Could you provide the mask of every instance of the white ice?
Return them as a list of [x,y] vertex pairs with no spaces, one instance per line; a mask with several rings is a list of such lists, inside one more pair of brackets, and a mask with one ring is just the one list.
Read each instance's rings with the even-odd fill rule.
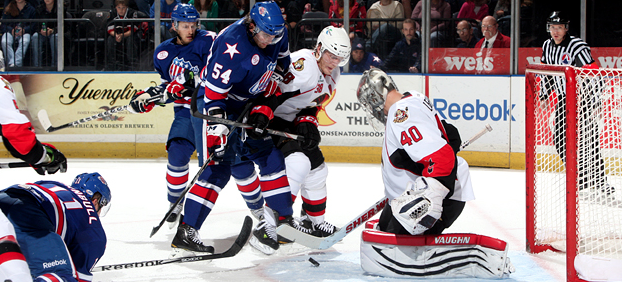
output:
[[[107,265],[168,258],[171,250],[170,245],[174,232],[166,224],[150,239],[149,235],[153,226],[157,225],[168,209],[165,180],[166,160],[70,159],[67,173],[39,177],[31,168],[15,168],[1,171],[0,187],[46,179],[55,180],[69,184],[77,174],[84,172],[99,172],[108,182],[112,192],[112,206],[109,212],[102,220],[108,239],[106,253],[97,265]],[[280,249],[277,254],[270,256],[263,255],[247,244],[237,256],[218,260],[182,263],[94,273],[94,281],[324,281],[401,281],[405,279],[390,279],[366,274],[360,267],[359,255],[360,233],[363,228],[358,228],[341,242],[326,250],[321,251],[309,249],[297,244],[291,244]],[[483,168],[471,168],[472,180],[475,191],[476,200],[468,202],[461,216],[445,233],[465,232],[481,234],[505,240],[509,245],[509,256],[516,270],[507,281],[565,281],[564,256],[557,254],[528,254],[525,250],[525,172],[518,170]],[[343,225],[382,197],[383,189],[379,164],[328,163],[329,175],[327,182],[328,189],[327,220],[337,226]],[[207,244],[214,244],[217,252],[222,251],[230,245],[238,233],[245,216],[250,214],[232,180],[220,194],[213,210],[200,230],[201,237]],[[190,180],[199,169],[195,160],[191,165]],[[307,260],[311,256],[321,264],[316,268]],[[300,205],[298,200],[293,207],[295,215],[299,213]],[[451,281],[480,281],[476,279],[455,279]],[[15,159],[0,159],[3,162],[15,162]]]

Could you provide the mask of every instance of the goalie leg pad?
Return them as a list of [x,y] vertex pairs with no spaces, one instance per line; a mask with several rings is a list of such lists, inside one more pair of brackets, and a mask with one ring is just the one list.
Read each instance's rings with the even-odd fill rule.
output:
[[438,279],[449,278],[506,278],[515,271],[507,255],[508,248],[506,242],[486,236],[474,234],[451,234],[418,236],[406,235],[400,235],[369,229],[363,231],[361,243],[361,268],[368,273],[385,277],[408,278],[434,278]]
[[411,235],[416,235],[421,234],[432,227],[441,216],[443,209],[443,200],[450,191],[436,179],[429,177],[420,177],[413,183],[409,183],[408,189],[400,196],[391,201],[391,206],[393,215]]

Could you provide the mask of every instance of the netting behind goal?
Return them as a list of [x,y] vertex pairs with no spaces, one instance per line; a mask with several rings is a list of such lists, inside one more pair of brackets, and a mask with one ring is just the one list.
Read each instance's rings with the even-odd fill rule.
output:
[[578,281],[577,275],[573,266],[577,254],[605,258],[622,259],[622,96],[622,70],[604,69],[593,70],[562,66],[530,65],[526,72],[526,171],[527,205],[527,248],[532,254],[548,250],[566,252],[568,281]]

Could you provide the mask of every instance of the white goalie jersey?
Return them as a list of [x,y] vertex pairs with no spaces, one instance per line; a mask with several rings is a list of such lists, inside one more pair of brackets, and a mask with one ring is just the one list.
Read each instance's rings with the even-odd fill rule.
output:
[[302,49],[290,54],[291,62],[289,66],[289,72],[279,85],[283,93],[291,92],[299,90],[300,94],[294,96],[288,99],[275,110],[274,115],[290,122],[294,120],[299,112],[304,109],[321,106],[323,102],[328,100],[335,94],[336,86],[340,76],[340,68],[335,68],[331,74],[324,76],[318,66],[318,64],[312,50],[308,49]]
[[385,132],[384,145],[382,153],[382,170],[386,196],[391,200],[401,195],[407,187],[407,183],[412,182],[420,176],[431,177],[439,177],[448,176],[455,167],[455,155],[453,150],[447,142],[447,138],[442,123],[442,119],[437,113],[427,98],[422,93],[411,91],[391,107],[388,113]]

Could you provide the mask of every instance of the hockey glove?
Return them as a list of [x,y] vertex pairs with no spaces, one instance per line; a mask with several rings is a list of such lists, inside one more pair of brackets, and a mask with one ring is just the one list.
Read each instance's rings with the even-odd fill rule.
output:
[[137,92],[130,102],[130,107],[128,107],[128,111],[132,113],[146,113],[150,111],[154,108],[156,101],[160,100],[153,101],[152,97],[153,98],[160,96],[162,92],[162,88],[158,86],[159,87],[151,87],[147,88],[143,91]]
[[191,96],[192,91],[183,91],[184,89],[195,88],[195,84],[194,73],[189,70],[185,70],[183,73],[178,75],[172,82],[167,85],[166,90],[166,95],[169,100],[176,100]]
[[266,130],[270,121],[273,117],[273,112],[271,108],[267,106],[263,105],[253,107],[248,119],[248,124],[254,128],[246,129],[246,132],[249,137],[256,140],[265,138],[268,134],[267,130]]
[[418,177],[414,183],[410,182],[405,192],[401,195],[393,199],[390,203],[393,215],[408,232],[412,235],[418,235],[422,234],[427,230],[434,226],[441,217],[443,209],[443,201],[450,190],[433,177]]
[[286,83],[288,82],[284,82],[284,79],[287,75],[289,71],[289,67],[284,67],[277,63],[277,64],[273,73],[271,77],[272,80],[278,83]]
[[[226,148],[227,141],[227,136],[229,133],[229,128],[222,124],[208,124],[206,130],[206,146],[210,155],[213,155],[212,161],[209,163],[213,164],[217,164],[220,159],[224,156]],[[212,107],[207,110],[208,115],[211,116],[226,119],[226,114],[222,108],[216,107]]]
[[296,127],[296,132],[304,137],[304,141],[300,141],[300,144],[303,149],[310,150],[315,148],[320,144],[321,138],[318,128],[318,122],[316,118],[312,116],[300,116],[295,119],[294,123]]
[[46,155],[43,161],[37,164],[33,165],[34,170],[41,175],[45,175],[45,171],[49,174],[54,174],[60,170],[61,173],[65,173],[67,169],[67,160],[65,156],[51,144],[42,143],[46,151]]

